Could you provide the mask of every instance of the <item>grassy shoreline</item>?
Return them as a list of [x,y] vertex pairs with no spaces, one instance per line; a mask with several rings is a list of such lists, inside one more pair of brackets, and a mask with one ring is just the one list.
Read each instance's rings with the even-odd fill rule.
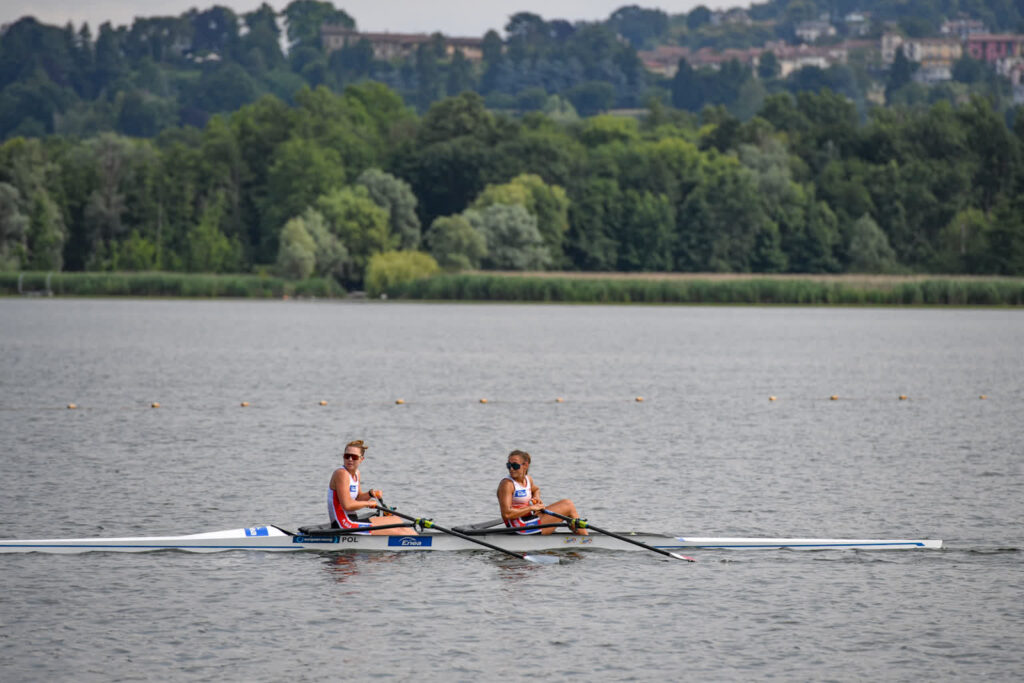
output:
[[[864,305],[1024,306],[1024,278],[928,275],[789,275],[663,273],[474,272],[442,275],[389,286],[384,293],[393,300],[536,302],[566,303]],[[0,295],[109,296],[205,298],[280,298],[291,297],[344,298],[347,293],[331,279],[312,279],[298,282],[264,275],[217,275],[184,273],[76,272],[0,272]]]
[[886,305],[1024,306],[1024,278],[990,278],[965,276],[785,275],[731,274],[660,274],[532,273],[468,273],[443,275],[390,287],[387,292],[389,299],[599,303],[620,304],[775,304],[798,305]]
[[344,289],[332,279],[312,279],[296,282],[276,277],[247,274],[218,275],[207,274],[153,272],[0,272],[0,295],[80,296],[214,298],[240,298],[327,297],[340,298],[345,296]]

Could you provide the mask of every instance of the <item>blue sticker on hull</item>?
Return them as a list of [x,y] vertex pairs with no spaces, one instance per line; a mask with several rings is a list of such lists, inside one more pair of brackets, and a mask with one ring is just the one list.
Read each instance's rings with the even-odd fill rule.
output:
[[265,526],[258,527],[254,527],[246,528],[245,531],[246,536],[250,537],[259,536],[269,536],[269,529]]
[[388,547],[430,547],[432,544],[432,537],[426,536],[392,536],[388,538]]

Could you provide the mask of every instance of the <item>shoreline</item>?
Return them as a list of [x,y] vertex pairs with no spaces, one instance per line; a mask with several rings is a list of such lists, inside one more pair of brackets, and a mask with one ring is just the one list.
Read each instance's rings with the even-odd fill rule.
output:
[[321,279],[295,281],[259,274],[215,275],[207,274],[144,272],[0,273],[0,296],[32,298],[45,297],[89,297],[187,299],[325,300],[369,303],[387,301],[649,305],[741,305],[1024,307],[1024,277],[961,275],[786,274],[726,273],[609,273],[474,271],[456,274],[445,274],[391,285],[376,297],[359,291],[347,292],[333,280]]

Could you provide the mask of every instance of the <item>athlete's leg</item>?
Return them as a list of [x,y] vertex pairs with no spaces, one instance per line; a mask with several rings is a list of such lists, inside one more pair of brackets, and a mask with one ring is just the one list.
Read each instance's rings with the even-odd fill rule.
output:
[[384,525],[388,526],[393,524],[402,523],[404,520],[394,515],[385,515],[381,516],[376,516],[372,517],[368,520],[371,525],[371,529],[369,533],[372,535],[413,535],[417,532],[411,527],[400,527],[384,529],[378,529],[372,528]]
[[[562,499],[553,504],[545,506],[547,510],[572,518],[578,518],[579,516],[575,506],[571,499]],[[539,521],[541,525],[560,522],[564,521],[559,518],[541,513]],[[543,534],[549,534],[554,532],[555,527],[548,527],[541,530]],[[582,535],[588,535],[589,532],[585,529],[576,529],[575,533]]]

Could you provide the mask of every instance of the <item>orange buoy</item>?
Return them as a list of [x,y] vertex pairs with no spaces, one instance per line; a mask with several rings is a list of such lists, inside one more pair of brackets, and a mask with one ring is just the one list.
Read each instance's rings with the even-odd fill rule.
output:
[[645,399],[641,396],[638,396],[635,398],[635,402],[643,402],[644,400]]
[[480,398],[479,401],[479,403],[484,404],[488,403],[488,399],[484,398]]
[[320,406],[325,406],[328,404],[326,400],[322,400],[318,402]]
[[987,395],[981,394],[979,397],[980,400],[984,400],[987,399]]
[[395,402],[396,405],[401,405],[405,404],[405,403],[404,399],[400,398],[397,398]]
[[241,408],[242,407],[248,407],[249,405],[250,404],[246,401],[244,401],[240,403]]
[[151,408],[158,408],[160,407],[160,403],[156,402],[152,402],[154,403],[151,403]]
[[908,399],[907,395],[900,395],[899,398],[899,400],[904,401]]
[[73,403],[69,403],[68,405],[67,403],[67,409],[72,410],[77,409],[77,405]]
[[556,403],[563,403],[564,401],[565,400],[561,397],[556,397],[555,400]]
[[777,396],[769,396],[768,399],[771,402],[773,402],[777,400],[776,397]]
[[830,400],[835,401],[836,401],[839,399],[838,395],[832,395],[831,397],[830,395]]

